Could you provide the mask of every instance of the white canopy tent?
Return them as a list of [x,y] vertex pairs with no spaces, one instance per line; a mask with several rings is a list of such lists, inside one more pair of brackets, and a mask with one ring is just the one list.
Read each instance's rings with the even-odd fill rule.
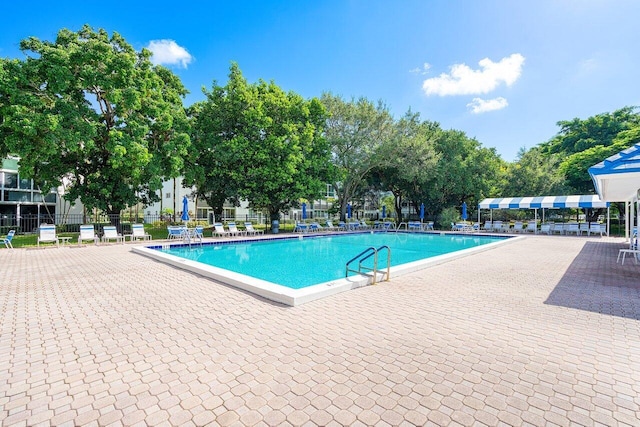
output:
[[635,201],[637,215],[636,224],[640,223],[640,210],[637,205],[640,197],[640,143],[635,145],[616,154],[589,168],[589,172],[594,183],[595,189],[601,199],[610,202],[623,202],[625,205],[625,236],[629,239],[633,225],[631,209]]
[[609,230],[610,221],[609,218],[609,203],[604,201],[597,195],[571,195],[567,196],[549,196],[527,197],[488,198],[481,201],[478,206],[478,222],[480,222],[480,209],[514,209],[534,209],[535,213],[535,220],[537,221],[537,209],[554,208],[607,208],[607,230]]

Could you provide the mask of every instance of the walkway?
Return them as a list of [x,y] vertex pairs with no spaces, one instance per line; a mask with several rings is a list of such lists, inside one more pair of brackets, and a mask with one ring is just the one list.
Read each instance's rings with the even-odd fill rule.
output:
[[530,236],[521,241],[395,279],[293,308],[279,305],[129,252],[129,245],[0,251],[0,425],[25,425],[479,425],[640,426],[640,266],[628,260],[623,267],[614,263],[622,239],[551,236]]

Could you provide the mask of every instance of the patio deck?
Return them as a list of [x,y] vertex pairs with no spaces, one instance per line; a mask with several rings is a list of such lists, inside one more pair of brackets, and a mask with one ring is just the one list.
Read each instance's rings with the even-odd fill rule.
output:
[[129,252],[130,245],[1,250],[2,281],[0,285],[0,425],[431,425],[638,426],[640,417],[640,266],[631,261],[616,265],[617,250],[625,245],[622,239],[555,236],[528,236],[520,241],[370,286],[295,307],[283,306]]

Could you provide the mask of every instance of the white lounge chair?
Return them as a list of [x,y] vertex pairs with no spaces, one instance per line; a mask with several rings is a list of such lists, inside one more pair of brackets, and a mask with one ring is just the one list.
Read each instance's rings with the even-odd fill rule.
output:
[[235,222],[230,222],[227,224],[228,230],[229,228],[229,233],[236,236],[247,235],[247,232],[244,230],[239,230]]
[[37,246],[39,247],[41,243],[55,243],[58,248],[59,246],[59,239],[56,233],[56,226],[49,224],[41,224],[38,230]]
[[529,221],[525,230],[523,231],[527,232],[531,232],[536,233],[537,231],[537,223],[534,221]]
[[592,233],[596,234],[597,232],[601,237],[603,234],[603,232],[606,236],[606,225],[597,223],[591,223],[589,229],[589,235]]
[[112,240],[119,242],[124,244],[124,236],[118,233],[117,228],[114,226],[104,226],[103,228],[103,232],[102,241],[104,242],[108,242]]
[[262,234],[265,232],[262,230],[256,230],[251,222],[245,222],[244,224],[247,234],[256,235]]
[[587,235],[591,234],[589,232],[589,223],[584,222],[579,224],[579,228],[578,235],[582,235],[582,233],[586,233]]
[[83,241],[93,241],[96,246],[99,242],[99,238],[95,232],[95,229],[93,225],[80,225],[80,233],[78,237],[78,245],[81,245]]
[[516,221],[514,224],[513,228],[511,230],[516,233],[519,233],[524,231],[523,221]]
[[545,233],[549,235],[552,233],[552,224],[542,224],[540,230],[541,233]]
[[215,236],[226,237],[233,236],[233,233],[225,229],[223,224],[221,223],[216,223],[214,224],[214,228],[213,235]]
[[569,223],[565,225],[565,234],[567,234],[567,235],[572,233],[576,235],[576,236],[579,235],[579,224],[577,223]]
[[132,224],[131,227],[132,233],[130,236],[130,240],[132,241],[140,239],[141,240],[152,240],[152,236],[151,235],[146,233],[144,229],[144,225],[142,224]]

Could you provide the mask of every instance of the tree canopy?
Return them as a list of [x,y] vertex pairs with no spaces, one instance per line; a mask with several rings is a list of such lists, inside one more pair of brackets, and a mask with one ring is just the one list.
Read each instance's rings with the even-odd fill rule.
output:
[[314,200],[321,196],[332,176],[329,147],[322,135],[325,119],[325,110],[317,99],[305,100],[299,95],[293,92],[286,93],[273,82],[260,81],[249,85],[236,63],[231,66],[228,84],[220,87],[215,81],[211,92],[204,91],[208,99],[194,108],[193,138],[196,149],[189,162],[193,169],[187,171],[187,184],[196,186],[198,193],[204,196],[219,212],[225,199],[236,200],[241,197],[247,200],[253,208],[267,210],[272,219],[279,219],[279,213],[299,204],[300,199]]
[[23,40],[20,45],[27,58],[23,60],[2,60],[0,70],[0,137],[3,141],[2,154],[10,153],[20,156],[20,175],[32,178],[44,188],[56,187],[64,180],[68,194],[64,196],[71,201],[78,199],[89,208],[97,207],[112,215],[137,202],[149,203],[158,199],[157,191],[166,177],[179,175],[189,143],[186,115],[181,103],[186,91],[178,77],[165,68],[153,65],[150,60],[151,53],[145,49],[138,53],[117,32],[110,35],[103,29],[96,31],[85,25],[79,32],[62,29],[54,42],[42,41],[34,37]]
[[393,136],[393,119],[385,105],[380,102],[376,105],[365,98],[361,98],[357,100],[345,101],[339,96],[328,93],[324,93],[320,100],[327,110],[329,116],[326,123],[325,134],[332,153],[332,161],[336,171],[335,178],[332,183],[337,196],[337,202],[340,207],[340,218],[344,220],[348,203],[366,187],[368,175],[374,168],[380,166],[383,160],[378,154],[379,148]]

